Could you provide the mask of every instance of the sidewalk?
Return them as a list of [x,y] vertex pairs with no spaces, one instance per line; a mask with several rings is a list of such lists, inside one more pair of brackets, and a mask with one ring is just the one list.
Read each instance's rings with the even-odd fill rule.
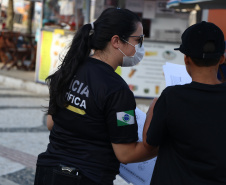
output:
[[[35,82],[35,71],[26,71],[15,69],[8,70],[0,70],[0,93],[7,94],[8,99],[3,95],[1,98],[0,116],[4,114],[1,120],[0,129],[0,164],[1,168],[0,173],[0,185],[31,185],[34,178],[37,155],[45,150],[48,143],[49,132],[46,127],[46,118],[41,106],[45,105],[47,102],[45,101],[48,96],[48,89],[47,85],[40,84]],[[146,112],[152,100],[148,99],[136,99],[137,105],[143,112]],[[114,183],[116,185],[128,185],[118,174]],[[23,92],[25,97],[21,96],[17,97],[18,93],[16,89],[23,89],[27,92]],[[11,91],[16,96],[10,96],[7,92]],[[10,88],[9,89],[1,88],[1,84]],[[2,65],[0,62],[0,69]]]
[[[0,79],[0,83],[7,86],[8,87],[18,88],[26,90],[37,94],[44,95],[48,95],[48,87],[45,85],[38,83],[35,82],[35,71],[29,71],[19,70],[14,68],[10,70],[3,69],[3,70],[0,69]],[[0,63],[0,68],[1,68],[2,67],[2,63]]]
[[[49,132],[46,126],[46,116],[44,111],[43,113],[43,106],[48,106],[47,100],[48,90],[47,86],[39,84],[34,82],[35,71],[22,71],[13,69],[9,71],[5,70],[0,70],[0,118],[1,116],[0,125],[0,167],[1,165],[0,174],[0,185],[32,185],[34,181],[35,169],[38,154],[46,150],[46,147],[49,141]],[[114,184],[117,185],[128,185],[121,177],[117,175]],[[28,91],[19,90],[22,88]],[[9,87],[5,87],[6,84]]]
[[0,84],[0,153],[0,185],[32,185],[34,181],[35,168],[38,154],[45,151],[49,140],[48,141],[49,132],[46,126],[46,115],[43,108],[48,105],[48,96],[44,96],[36,93],[23,90],[20,88],[11,87],[14,85],[21,86],[18,84],[28,83],[35,83],[32,81],[21,79],[17,75],[13,78],[8,76],[11,74],[16,74],[12,71],[6,75],[0,74],[0,79],[10,87]]

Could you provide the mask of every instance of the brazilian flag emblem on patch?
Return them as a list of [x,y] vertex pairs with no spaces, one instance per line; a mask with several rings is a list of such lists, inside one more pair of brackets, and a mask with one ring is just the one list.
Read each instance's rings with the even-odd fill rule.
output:
[[128,110],[130,111],[118,112],[117,113],[117,126],[122,126],[131,125],[135,123],[134,110]]

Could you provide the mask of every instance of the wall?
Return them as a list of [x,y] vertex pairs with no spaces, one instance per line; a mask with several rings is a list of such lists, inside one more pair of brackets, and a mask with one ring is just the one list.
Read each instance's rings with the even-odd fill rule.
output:
[[[151,40],[160,40],[176,42],[180,42],[180,39],[181,35],[188,26],[188,18],[184,19],[178,18],[167,18],[166,16],[164,17],[156,17],[156,18],[151,20]],[[160,34],[159,32],[160,30]],[[163,35],[165,36],[162,36]]]
[[226,39],[226,9],[209,9],[208,16],[208,22],[211,22],[215,24],[222,29],[222,30],[224,34]]

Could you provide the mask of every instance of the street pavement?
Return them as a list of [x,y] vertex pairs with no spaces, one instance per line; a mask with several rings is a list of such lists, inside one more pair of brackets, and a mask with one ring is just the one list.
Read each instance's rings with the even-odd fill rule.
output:
[[4,86],[0,84],[0,185],[33,185],[35,170],[37,155],[45,150],[48,143],[48,137],[49,133],[46,127],[46,117],[45,110],[44,106],[48,105],[48,96],[43,96],[19,89],[12,88]]
[[[46,126],[46,117],[45,108],[48,104],[48,96],[46,95],[37,94],[24,90],[11,87],[5,85],[0,83],[0,185],[33,185],[34,179],[37,155],[42,152],[46,150],[46,147],[49,141],[49,132]],[[138,107],[145,112],[146,112],[148,108],[147,104],[150,104],[143,100],[139,100]],[[115,185],[128,185],[121,177],[117,176],[116,180],[114,182]]]

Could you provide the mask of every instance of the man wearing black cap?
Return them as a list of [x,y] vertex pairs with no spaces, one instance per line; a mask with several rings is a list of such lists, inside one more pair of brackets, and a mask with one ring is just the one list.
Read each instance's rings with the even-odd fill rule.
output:
[[145,123],[151,122],[147,132],[146,147],[155,146],[159,146],[159,152],[152,178],[151,185],[226,185],[226,89],[226,84],[220,82],[217,78],[217,73],[219,65],[225,61],[224,53],[225,49],[224,36],[221,30],[216,25],[209,23],[203,21],[192,26],[185,30],[182,36],[182,44],[176,49],[184,54],[184,59],[187,70],[193,81],[190,84],[167,87],[162,93],[155,105],[152,118],[152,112],[153,106],[150,107],[150,113]]

